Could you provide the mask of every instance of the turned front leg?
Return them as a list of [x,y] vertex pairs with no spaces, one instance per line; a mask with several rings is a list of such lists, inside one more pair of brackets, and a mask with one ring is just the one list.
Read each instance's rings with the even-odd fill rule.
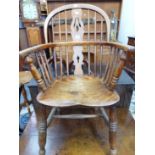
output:
[[109,135],[110,149],[110,155],[117,155],[116,143],[116,139],[117,125],[117,119],[116,108],[114,107],[110,107],[109,120],[110,121],[109,124]]
[[39,123],[38,121],[39,125],[38,123],[39,127],[39,144],[40,150],[39,151],[39,155],[45,155],[45,146],[46,142],[47,128],[47,122],[46,117],[45,106],[43,105],[39,105],[40,108],[39,109],[40,113],[39,111],[39,117],[38,115],[39,119],[38,117]]

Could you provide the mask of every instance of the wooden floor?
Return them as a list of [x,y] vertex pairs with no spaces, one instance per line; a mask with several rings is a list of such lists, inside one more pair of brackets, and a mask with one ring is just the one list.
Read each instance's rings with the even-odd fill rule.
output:
[[[102,118],[93,118],[95,119],[75,120],[71,120],[55,119],[51,124],[47,132],[46,155],[108,155],[109,146],[108,141],[108,127],[104,122]],[[119,124],[117,138],[118,151],[118,155],[134,155],[135,149],[135,123],[129,112],[126,108],[117,108],[118,120],[118,126]],[[20,149],[19,151],[20,155],[38,155],[38,149],[39,151],[38,142],[38,137],[36,117],[35,113],[33,113],[29,122],[23,134],[20,138]]]

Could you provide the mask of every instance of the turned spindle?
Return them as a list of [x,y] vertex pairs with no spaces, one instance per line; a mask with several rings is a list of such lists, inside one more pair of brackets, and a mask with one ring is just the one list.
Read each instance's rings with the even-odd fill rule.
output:
[[37,82],[39,87],[43,92],[44,90],[45,92],[46,88],[44,81],[43,81],[39,72],[33,63],[33,59],[30,57],[26,57],[26,62],[29,64],[30,70],[34,78]]
[[113,107],[110,107],[109,118],[109,136],[110,150],[110,155],[117,155],[117,150],[116,147],[117,149],[116,143],[116,139],[117,125],[117,119],[116,115],[117,117],[116,110],[115,106],[111,106]]
[[39,135],[39,142],[38,140],[39,144],[39,149],[40,147],[39,151],[39,155],[45,155],[45,148],[47,133],[47,127],[46,112],[46,107],[43,105],[38,103],[38,113],[39,111],[38,120]]
[[124,52],[121,56],[120,60],[117,66],[114,71],[111,81],[108,85],[108,86],[110,90],[114,90],[117,84],[117,82],[121,74],[125,63],[126,57],[125,53]]

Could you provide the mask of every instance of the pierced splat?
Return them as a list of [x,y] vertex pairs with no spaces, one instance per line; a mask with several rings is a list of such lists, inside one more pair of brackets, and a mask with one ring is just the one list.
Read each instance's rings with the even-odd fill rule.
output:
[[[72,18],[71,29],[71,33],[73,41],[83,41],[84,27],[81,17],[82,15],[82,10],[80,9],[76,9],[72,10]],[[83,56],[82,52],[83,48],[82,46],[74,46],[73,49],[74,52],[73,57],[74,67],[75,65],[74,75],[83,75],[82,65],[83,63]]]

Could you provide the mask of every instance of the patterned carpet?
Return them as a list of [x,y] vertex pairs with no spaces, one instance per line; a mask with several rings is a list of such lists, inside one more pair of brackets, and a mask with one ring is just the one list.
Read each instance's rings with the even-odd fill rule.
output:
[[[22,135],[23,132],[31,116],[32,115],[28,113],[27,107],[23,107],[20,112],[19,121],[19,135]],[[25,85],[25,87],[27,94],[29,100],[31,100],[31,98],[29,90],[27,85]],[[24,100],[22,94],[20,97],[20,102],[21,104]],[[33,106],[31,103],[30,108],[31,113],[34,111]]]
[[[31,116],[32,115],[28,113],[27,108],[25,108],[25,107],[21,110],[22,114],[20,114],[19,121],[19,128],[20,126],[19,135],[21,136],[25,128],[28,123],[29,120]],[[30,106],[31,114],[34,110],[33,109],[32,103]]]

